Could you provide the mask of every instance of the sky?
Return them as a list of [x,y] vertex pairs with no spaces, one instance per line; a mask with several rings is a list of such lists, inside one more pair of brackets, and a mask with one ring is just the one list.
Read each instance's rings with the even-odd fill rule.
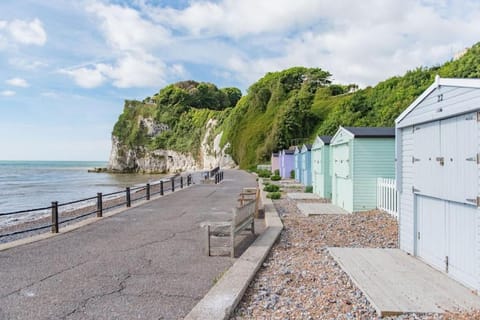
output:
[[0,160],[108,160],[111,147],[111,132],[126,99],[143,99],[154,94],[167,84],[188,79],[211,82],[219,87],[236,86],[246,93],[249,86],[265,74],[295,66],[318,67],[330,72],[334,83],[354,83],[365,87],[420,66],[434,66],[449,60],[457,53],[480,40],[480,1],[458,0],[230,0],[208,1],[118,0],[104,1],[82,0],[0,0]]

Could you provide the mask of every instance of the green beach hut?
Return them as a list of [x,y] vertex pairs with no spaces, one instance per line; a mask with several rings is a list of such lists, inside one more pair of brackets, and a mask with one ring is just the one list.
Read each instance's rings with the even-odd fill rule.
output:
[[376,127],[340,127],[331,140],[330,144],[332,161],[332,203],[341,207],[347,211],[352,212],[370,210],[376,208],[376,190],[377,178],[395,178],[395,133],[394,128]]
[[313,192],[323,198],[331,199],[332,195],[332,184],[331,167],[330,146],[331,136],[317,136],[311,150],[311,154],[312,160],[311,164],[312,180]]

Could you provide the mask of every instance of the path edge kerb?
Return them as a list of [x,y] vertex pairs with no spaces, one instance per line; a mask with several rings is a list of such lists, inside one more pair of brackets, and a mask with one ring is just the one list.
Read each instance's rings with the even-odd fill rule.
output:
[[266,194],[263,191],[263,181],[260,177],[258,181],[261,197],[261,207],[263,206],[265,213],[265,219],[266,229],[238,259],[227,271],[222,277],[196,305],[184,319],[189,320],[207,319],[218,320],[228,319],[242,298],[248,286],[261,266],[283,229],[283,224],[275,208],[271,199],[266,198]]

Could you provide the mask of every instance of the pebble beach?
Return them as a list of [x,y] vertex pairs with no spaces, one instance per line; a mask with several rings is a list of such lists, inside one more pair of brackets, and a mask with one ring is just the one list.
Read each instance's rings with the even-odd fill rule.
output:
[[[323,215],[306,217],[299,212],[294,200],[284,199],[275,200],[274,204],[284,224],[284,229],[258,273],[249,286],[243,298],[232,315],[231,320],[248,319],[378,319],[376,312],[363,293],[355,285],[328,252],[328,247],[349,247],[394,248],[398,247],[398,225],[396,219],[386,213],[377,210],[347,215]],[[480,311],[467,313],[427,314],[408,314],[384,319],[480,319]]]

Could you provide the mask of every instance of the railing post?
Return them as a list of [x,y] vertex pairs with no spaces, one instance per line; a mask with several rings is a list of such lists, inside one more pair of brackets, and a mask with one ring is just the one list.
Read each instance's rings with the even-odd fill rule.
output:
[[146,200],[150,200],[150,183],[147,183],[146,186]]
[[97,193],[97,217],[102,217],[103,215],[103,206],[102,197],[102,193],[100,192],[101,193]]
[[160,183],[160,195],[163,196],[164,194],[164,189],[163,180],[161,180]]
[[191,174],[187,176],[187,186],[190,186],[191,184],[191,176],[192,178]]
[[171,189],[173,193],[175,190],[175,179],[173,176],[171,179]]
[[180,186],[183,190],[183,176],[181,176],[180,179]]
[[130,207],[131,205],[130,187],[126,187],[126,207]]
[[55,201],[53,202],[52,203],[52,213],[51,211],[52,219],[52,223],[51,232],[54,233],[58,233],[59,231],[58,211],[58,203],[59,202]]

